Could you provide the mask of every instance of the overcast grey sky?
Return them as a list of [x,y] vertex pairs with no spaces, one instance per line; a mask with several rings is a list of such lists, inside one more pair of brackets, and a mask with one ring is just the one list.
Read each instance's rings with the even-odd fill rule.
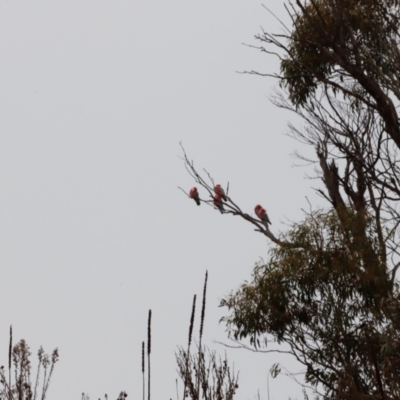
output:
[[[141,396],[141,341],[146,339],[147,312],[153,309],[153,338],[152,399],[175,399],[175,349],[186,344],[192,297],[201,294],[205,270],[210,271],[204,341],[223,355],[224,347],[213,344],[213,340],[226,340],[225,327],[217,322],[227,312],[217,307],[221,298],[249,278],[255,261],[267,257],[268,241],[242,220],[222,215],[208,207],[198,207],[177,189],[178,185],[189,189],[193,184],[180,159],[180,140],[198,167],[208,169],[222,186],[230,182],[230,194],[249,214],[258,202],[268,209],[275,234],[284,229],[287,220],[298,220],[315,183],[303,178],[312,169],[294,168],[291,153],[302,146],[285,135],[287,121],[295,117],[275,108],[268,99],[277,83],[269,79],[236,73],[243,70],[278,71],[278,61],[242,44],[257,44],[252,37],[262,28],[279,33],[279,25],[257,0],[113,0],[0,1],[0,128],[0,235],[2,324],[0,328],[1,364],[7,364],[8,328],[12,323],[16,339],[25,338],[35,354],[41,344],[49,351],[58,346],[61,355],[48,394],[49,399],[78,400],[85,391],[95,400],[107,392],[112,400],[123,389],[131,399]],[[262,399],[267,399],[266,379],[269,368],[279,358],[242,351],[229,351],[229,359],[240,372],[238,399],[254,399],[259,389]],[[270,381],[271,399],[301,398],[301,389],[285,376]],[[269,0],[265,4],[286,20],[282,2]],[[279,359],[287,368],[298,368],[289,358]]]

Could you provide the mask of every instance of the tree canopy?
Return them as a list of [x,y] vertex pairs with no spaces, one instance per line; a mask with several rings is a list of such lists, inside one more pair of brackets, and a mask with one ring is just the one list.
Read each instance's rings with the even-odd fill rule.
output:
[[[265,31],[255,37],[261,42],[261,51],[279,56],[281,73],[251,73],[278,78],[282,91],[272,99],[276,105],[303,117],[304,127],[290,126],[291,136],[314,147],[316,158],[312,162],[319,165],[318,175],[323,185],[317,192],[328,201],[324,210],[311,210],[301,222],[296,223],[286,232],[274,235],[268,225],[242,210],[227,190],[223,213],[242,217],[273,242],[268,261],[256,264],[251,282],[246,282],[224,299],[220,305],[227,307],[229,313],[224,319],[232,336],[237,340],[249,339],[255,347],[267,344],[267,351],[277,351],[272,343],[286,343],[291,354],[305,367],[305,381],[325,399],[400,399],[400,292],[396,273],[400,265],[399,238],[400,172],[399,168],[400,126],[398,111],[400,96],[400,53],[399,40],[400,2],[396,0],[297,0],[285,6],[293,23],[281,35]],[[185,154],[186,167],[193,177],[208,193],[212,200],[199,200],[212,205],[214,183],[210,175],[204,179]]]

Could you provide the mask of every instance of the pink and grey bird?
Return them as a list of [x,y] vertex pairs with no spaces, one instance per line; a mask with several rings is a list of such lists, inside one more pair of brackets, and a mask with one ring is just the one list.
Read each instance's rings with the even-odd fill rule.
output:
[[196,187],[194,187],[190,190],[189,194],[190,198],[194,199],[197,205],[200,206],[201,203],[200,202],[199,194]]
[[222,185],[218,184],[214,187],[214,190],[216,194],[221,196],[221,198],[225,201],[227,201],[227,199],[224,189],[220,186]]
[[267,228],[268,228],[268,224],[272,224],[268,216],[266,210],[259,204],[255,206],[255,212],[258,218],[263,222],[266,227]]
[[216,194],[213,198],[213,203],[215,207],[219,209],[222,214],[224,211],[224,207],[222,199],[222,195],[220,194]]

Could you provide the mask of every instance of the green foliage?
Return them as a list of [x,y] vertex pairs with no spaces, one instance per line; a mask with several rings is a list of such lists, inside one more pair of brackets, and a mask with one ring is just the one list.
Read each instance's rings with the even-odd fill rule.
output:
[[[252,282],[243,284],[236,292],[229,295],[221,304],[230,310],[230,315],[224,319],[236,339],[249,338],[252,344],[259,346],[265,334],[279,343],[285,342],[290,345],[291,351],[306,368],[305,380],[316,388],[322,385],[328,399],[356,399],[358,395],[372,395],[379,392],[378,372],[382,386],[390,393],[400,395],[400,345],[398,330],[394,333],[394,323],[398,324],[400,306],[399,293],[395,290],[392,297],[388,292],[390,281],[384,265],[378,264],[379,257],[371,257],[377,264],[365,263],[365,247],[359,239],[357,218],[349,209],[348,220],[345,224],[339,220],[334,211],[326,212],[319,211],[308,216],[304,222],[295,225],[281,239],[294,244],[296,246],[276,246],[271,250],[269,262],[256,264]],[[368,240],[374,252],[380,252],[371,218],[365,217]],[[388,300],[391,304],[392,313],[388,312]]]
[[288,39],[287,54],[281,63],[281,71],[283,75],[281,86],[288,88],[290,101],[294,104],[301,105],[307,101],[311,93],[314,93],[319,84],[324,83],[334,84],[333,89],[338,90],[335,84],[343,85],[343,81],[358,81],[364,75],[386,83],[387,78],[383,75],[397,74],[399,56],[392,41],[396,42],[398,29],[398,21],[396,17],[399,5],[397,0],[315,0],[307,3],[292,15],[293,21],[293,29]]

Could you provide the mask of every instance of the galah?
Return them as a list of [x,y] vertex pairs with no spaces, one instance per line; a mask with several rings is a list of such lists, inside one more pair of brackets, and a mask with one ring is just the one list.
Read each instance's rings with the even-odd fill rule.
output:
[[268,228],[268,224],[272,224],[268,216],[266,210],[259,204],[255,206],[255,212],[258,218],[263,222],[266,227],[267,228]]
[[222,185],[218,184],[214,187],[214,190],[216,194],[221,196],[221,198],[225,201],[227,201],[227,199],[224,189],[220,186]]
[[196,187],[194,187],[190,190],[189,194],[190,198],[194,199],[197,205],[200,206],[200,200],[198,191]]
[[224,211],[224,207],[222,199],[222,195],[220,194],[215,194],[215,196],[213,198],[213,203],[215,207],[219,209],[222,214]]

